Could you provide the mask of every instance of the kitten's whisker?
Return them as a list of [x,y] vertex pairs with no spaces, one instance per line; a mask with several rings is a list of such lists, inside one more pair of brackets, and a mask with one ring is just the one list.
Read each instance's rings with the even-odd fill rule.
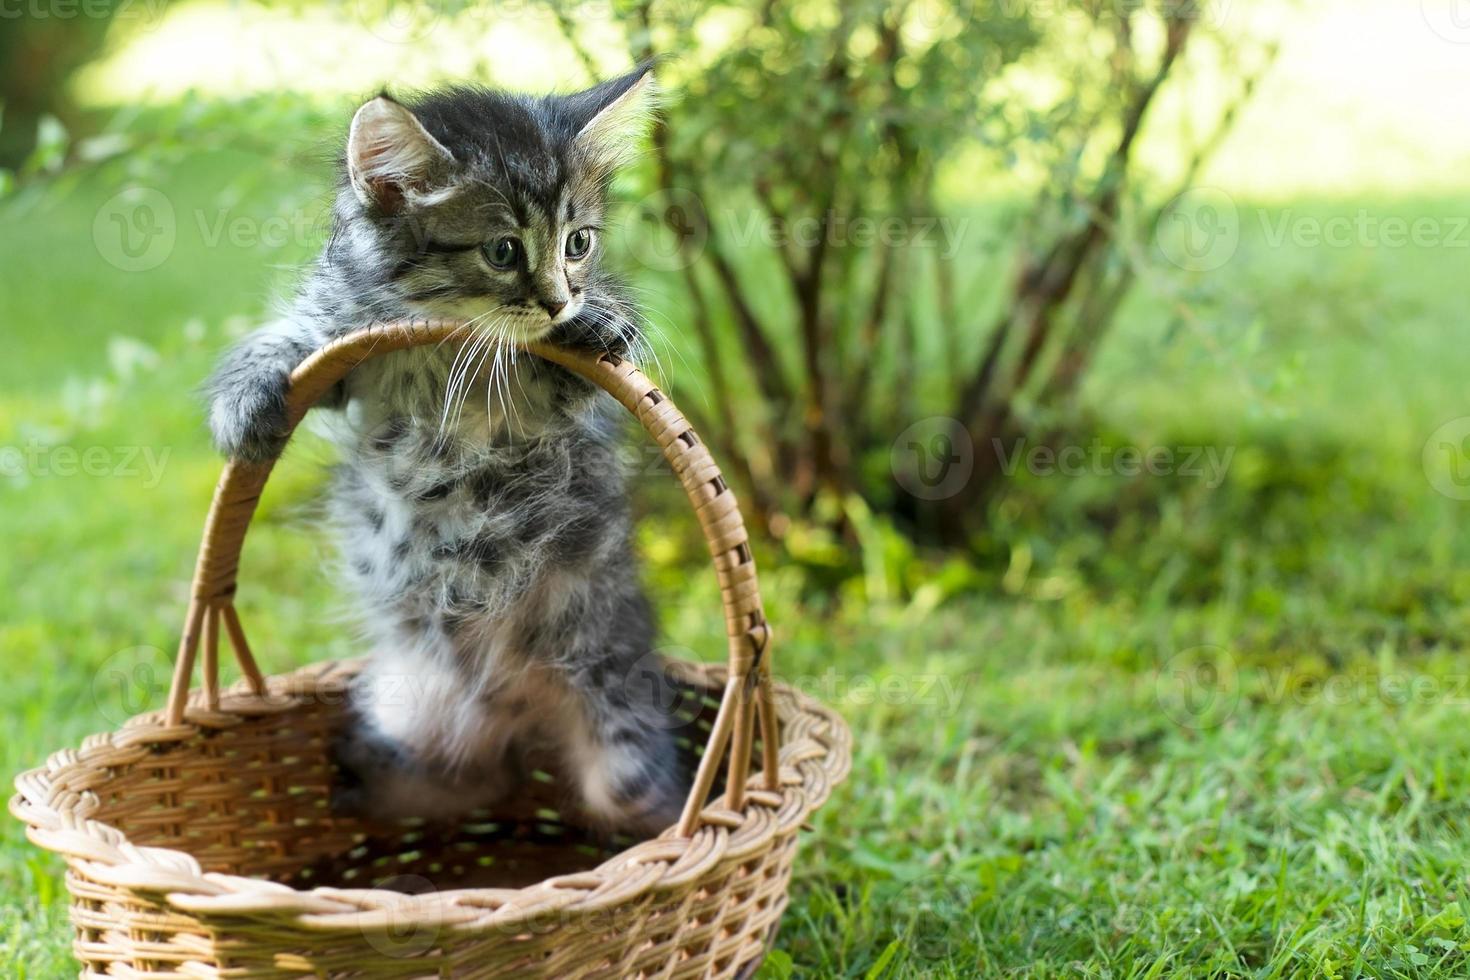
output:
[[[486,380],[486,415],[488,424],[493,415],[492,396],[498,395],[499,381],[498,377],[501,360],[501,353],[505,338],[502,327],[509,319],[509,314],[496,319],[488,328],[486,334],[489,339],[489,344],[485,353],[480,360],[483,365],[485,358],[491,358],[489,371]],[[504,398],[499,397],[502,418],[509,422],[509,415]]]
[[[648,340],[651,350],[655,341],[679,360],[684,370],[684,377],[693,376],[694,372],[680,347],[670,342],[664,330],[656,323],[647,319],[644,324],[649,335]],[[655,358],[657,354],[655,349]]]
[[458,339],[461,334],[471,329],[476,320],[472,319],[462,323],[456,327],[439,342],[434,348],[436,352],[442,349],[445,344],[453,340]]
[[[450,414],[455,415],[454,428],[458,427],[462,413],[463,398],[459,400],[460,411],[454,410],[456,389],[465,389],[466,395],[469,377],[467,373],[477,347],[483,343],[483,338],[474,333],[472,341],[460,346],[450,369],[446,385],[443,410],[440,421],[439,434],[441,438],[448,435]],[[493,309],[468,321],[459,328],[473,332],[473,328],[497,310]]]
[[[511,371],[515,378],[517,386],[521,393],[523,401],[529,404],[530,399],[525,390],[524,379],[523,372],[516,367],[516,362],[519,351],[518,347],[512,346],[510,353],[510,365]],[[523,439],[526,435],[526,429],[521,425],[521,435]],[[519,410],[517,416],[519,424]]]
[[[677,356],[685,371],[685,377],[693,377],[697,375],[689,363],[680,346],[673,343],[668,339],[668,331],[678,332],[678,325],[675,320],[656,305],[641,306],[639,312],[650,341],[656,341],[666,350]],[[666,291],[624,282],[619,288],[634,293],[650,295],[667,302],[669,295]],[[652,352],[656,358],[658,353],[655,348]]]
[[[462,421],[464,407],[468,397],[470,386],[480,369],[479,365],[483,363],[483,355],[477,363],[476,356],[482,353],[489,341],[489,337],[486,331],[477,331],[475,342],[471,346],[460,369],[456,382],[458,390],[458,398],[454,408],[454,425],[457,429]],[[501,310],[498,306],[472,319],[467,325],[473,327],[477,327]]]
[[512,406],[513,402],[509,394],[507,367],[504,359],[508,359],[507,347],[508,339],[502,336],[497,342],[495,354],[495,366],[492,370],[495,394],[500,406],[502,418],[509,434],[513,428],[515,423]]
[[631,326],[623,317],[609,310],[594,306],[584,307],[596,322],[613,330],[625,338],[635,361],[641,364],[646,371],[649,366],[647,361],[652,361],[652,371],[656,381],[663,384],[668,375],[657,352],[637,330],[632,331],[630,336],[624,325]]

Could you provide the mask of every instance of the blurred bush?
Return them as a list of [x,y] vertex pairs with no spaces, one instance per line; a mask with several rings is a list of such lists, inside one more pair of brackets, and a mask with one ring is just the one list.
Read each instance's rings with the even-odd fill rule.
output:
[[[687,301],[710,396],[704,426],[730,461],[763,524],[780,535],[796,521],[823,523],[851,542],[856,539],[851,500],[920,538],[958,544],[975,529],[1003,473],[980,447],[1062,421],[1110,324],[1137,277],[1157,225],[1218,144],[1272,56],[1209,28],[1198,3],[1067,0],[1042,5],[993,0],[777,4],[748,0],[702,6],[652,0],[617,9],[631,57],[679,50],[668,71],[677,95],[660,136],[639,217],[663,228],[662,251],[648,242],[633,251]],[[1184,163],[1169,186],[1140,173],[1136,150],[1152,108],[1194,45],[1232,62],[1234,87],[1177,154]],[[960,186],[973,201],[979,184],[1004,203],[985,223],[989,241],[946,196],[945,186]],[[555,7],[566,36],[593,75],[599,67],[576,18]],[[682,47],[712,21],[724,25],[724,41],[684,54]]]
[[[670,306],[688,310],[677,340],[692,354],[679,365],[706,397],[685,403],[735,478],[753,518],[819,575],[848,576],[861,551],[902,558],[914,542],[985,548],[976,531],[993,523],[994,490],[1010,477],[991,448],[1025,435],[1041,445],[1078,426],[1076,396],[1119,309],[1141,277],[1186,276],[1193,270],[1156,254],[1156,232],[1222,140],[1274,52],[1224,32],[1194,0],[933,0],[770,3],[763,0],[613,2],[594,19],[572,5],[526,1],[561,37],[587,77],[600,77],[661,53],[671,100],[650,157],[627,189],[636,201],[625,241],[656,332],[666,327]],[[231,102],[191,95],[148,109],[125,108],[89,138],[69,144],[58,132],[22,150],[34,171],[78,158],[118,169],[117,180],[148,183],[183,159],[219,146],[259,153],[261,164],[220,191],[237,197],[248,182],[272,184],[287,210],[310,210],[324,192],[325,165],[301,180],[302,134],[334,133],[348,107],[274,91]],[[28,19],[5,38],[7,133],[46,133],[39,119],[66,116],[64,79],[100,45],[107,19]],[[1189,106],[1192,123],[1167,175],[1146,169],[1137,152],[1152,115],[1191,60],[1219,67],[1228,83],[1205,108]],[[20,66],[38,58],[45,72],[22,78]],[[64,171],[50,182],[62,190],[75,175]],[[447,17],[464,6],[452,0],[435,14]],[[873,588],[886,587],[864,561]]]
[[13,9],[4,12],[4,30],[0,30],[0,143],[0,169],[19,170],[32,159],[45,128],[53,130],[76,120],[77,112],[67,84],[74,72],[97,54],[104,44],[111,19],[128,0],[88,0],[85,17],[79,9],[67,17],[26,15],[32,11]]

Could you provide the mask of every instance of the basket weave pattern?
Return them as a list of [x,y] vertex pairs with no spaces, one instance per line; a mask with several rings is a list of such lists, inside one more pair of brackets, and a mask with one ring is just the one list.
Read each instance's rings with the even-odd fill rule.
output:
[[[749,974],[765,953],[785,907],[799,829],[848,771],[851,736],[838,715],[770,677],[770,639],[739,508],[709,454],[670,401],[629,362],[534,345],[529,350],[601,386],[630,409],[658,443],[690,496],[716,565],[730,643],[728,665],[674,664],[674,678],[687,697],[679,715],[698,771],[681,821],[658,838],[615,851],[567,809],[555,771],[541,772],[517,801],[449,829],[413,823],[374,826],[330,813],[331,739],[340,726],[355,660],[317,665],[267,678],[258,669],[233,606],[241,546],[271,466],[230,463],[209,516],[168,706],[54,755],[45,767],[20,775],[10,807],[35,844],[65,857],[81,976],[138,978],[455,977],[725,977]],[[293,426],[328,389],[369,356],[457,338],[460,324],[424,322],[372,327],[330,345],[294,372],[288,405]],[[221,632],[229,636],[244,678],[226,691],[218,683]],[[202,687],[188,689],[202,649]]]

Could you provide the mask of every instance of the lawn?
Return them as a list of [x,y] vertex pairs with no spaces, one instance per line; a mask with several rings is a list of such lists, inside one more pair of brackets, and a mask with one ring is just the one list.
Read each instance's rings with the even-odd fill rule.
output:
[[[1435,491],[1420,454],[1437,427],[1463,414],[1465,250],[1449,245],[1327,247],[1271,229],[1358,213],[1451,223],[1470,199],[1371,199],[1249,206],[1236,259],[1211,274],[1139,291],[1090,389],[1078,445],[1211,448],[1229,462],[1213,481],[1194,476],[1022,473],[994,511],[972,562],[907,553],[874,527],[859,575],[824,594],[819,549],[760,547],[780,675],[840,707],[856,733],[855,769],[808,835],[779,946],[763,976],[872,977],[1462,977],[1470,974],[1470,715],[1470,545],[1465,502]],[[93,222],[113,188],[84,181],[63,197],[22,195],[0,202],[0,294],[5,295],[7,358],[0,360],[0,533],[9,546],[0,567],[0,711],[5,769],[12,773],[158,702],[203,515],[219,465],[204,439],[195,387],[228,337],[257,318],[281,272],[311,252],[310,230],[261,244],[248,234],[211,238],[222,206],[256,232],[281,208],[268,180],[221,205],[215,186],[257,162],[240,152],[187,156],[161,176],[179,220],[173,254],[146,275],[107,264]],[[309,515],[327,455],[310,442],[292,450],[247,550],[241,608],[269,669],[353,653]],[[71,974],[60,862],[33,850],[11,820],[0,837],[0,972],[23,979]],[[682,515],[655,507],[641,534],[669,645],[715,655],[721,648],[713,587]]]

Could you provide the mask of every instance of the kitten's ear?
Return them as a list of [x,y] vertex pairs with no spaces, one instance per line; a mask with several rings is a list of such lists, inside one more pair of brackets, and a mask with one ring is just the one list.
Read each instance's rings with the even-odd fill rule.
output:
[[581,113],[589,117],[575,137],[575,142],[593,164],[609,173],[637,157],[639,144],[651,127],[661,101],[661,93],[649,63],[622,77],[611,80],[573,97]]
[[360,106],[352,121],[348,138],[347,161],[350,180],[359,199],[366,205],[391,214],[401,210],[407,198],[424,191],[445,178],[453,162],[452,154],[430,134],[407,108],[385,95],[381,95]]

